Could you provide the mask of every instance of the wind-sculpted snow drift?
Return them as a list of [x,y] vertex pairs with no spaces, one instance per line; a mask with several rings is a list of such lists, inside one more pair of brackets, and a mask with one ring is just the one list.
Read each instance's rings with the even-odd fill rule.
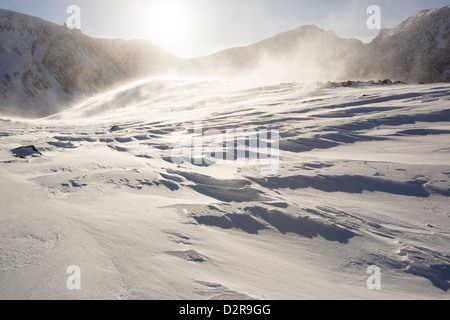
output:
[[[449,111],[450,84],[420,85],[355,83],[350,87],[334,84],[316,86],[295,83],[261,86],[228,81],[155,79],[128,85],[95,97],[64,112],[39,120],[0,120],[0,205],[0,298],[183,299],[425,299],[448,299],[450,258],[450,216]],[[177,143],[172,134],[181,129],[192,139],[213,128],[218,136],[230,129],[279,130],[279,163],[277,173],[264,174],[261,163],[235,160],[207,164],[188,160],[174,164],[172,155]],[[67,269],[70,265],[77,265],[82,271],[81,290],[67,290]],[[381,290],[368,290],[367,269],[374,264],[381,269]],[[18,153],[21,146],[33,146],[38,152]],[[203,131],[194,135],[194,129],[200,121]]]

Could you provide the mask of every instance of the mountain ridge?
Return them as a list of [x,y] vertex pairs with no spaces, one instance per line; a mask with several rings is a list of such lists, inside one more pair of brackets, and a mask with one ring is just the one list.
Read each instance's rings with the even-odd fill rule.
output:
[[[303,82],[335,80],[347,77],[341,77],[343,62],[335,64],[336,56],[342,56],[347,59],[354,55],[354,51],[362,48],[363,43],[356,39],[345,39],[338,36],[332,31],[326,31],[314,25],[305,25],[246,46],[225,49],[209,56],[191,59],[189,71],[201,76],[212,76],[209,70],[213,70],[213,74],[218,74],[223,77],[238,78],[236,79],[250,77],[253,81],[269,74],[276,81],[282,82],[289,81],[299,81]],[[316,52],[322,52],[318,56]],[[331,46],[334,50],[329,50]]]
[[185,76],[278,82],[302,82],[382,79],[389,78],[409,82],[450,82],[450,47],[448,43],[450,24],[450,6],[437,9],[425,10],[417,15],[407,19],[393,29],[383,29],[372,42],[365,44],[356,39],[339,37],[332,31],[325,31],[314,25],[305,25],[246,46],[229,48],[208,56],[189,59],[177,58],[149,41],[139,40],[101,39],[82,34],[80,30],[71,30],[43,19],[11,11],[0,9],[0,112],[7,115],[26,115],[30,117],[48,116],[68,108],[75,102],[130,81],[152,76],[171,74]]

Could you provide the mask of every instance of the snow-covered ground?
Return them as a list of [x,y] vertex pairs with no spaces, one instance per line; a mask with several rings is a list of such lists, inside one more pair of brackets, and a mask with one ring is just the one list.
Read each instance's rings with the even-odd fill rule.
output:
[[[49,118],[37,120],[0,120],[0,299],[406,299],[448,299],[450,272],[450,85],[376,85],[357,83],[345,88],[338,84],[309,84],[289,83],[265,86],[223,81],[152,79],[97,96],[76,107]],[[192,133],[200,121],[204,132],[209,129],[225,133],[227,129],[280,130],[279,161],[275,175],[265,175],[261,163],[236,161],[217,164],[174,164],[171,158],[176,145],[172,133],[183,128]],[[81,271],[81,290],[68,290],[68,266],[78,266]],[[369,290],[367,268],[377,265],[381,272],[381,290]],[[15,149],[34,145],[41,155],[31,148]]]

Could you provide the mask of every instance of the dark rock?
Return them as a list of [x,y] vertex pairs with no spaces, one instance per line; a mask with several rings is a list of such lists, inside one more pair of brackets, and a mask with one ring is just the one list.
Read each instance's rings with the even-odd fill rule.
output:
[[37,154],[42,155],[42,153],[38,151],[36,147],[33,145],[29,145],[31,146],[24,146],[13,149],[12,152],[16,157],[24,158],[28,156],[31,156]]
[[344,87],[348,87],[354,84],[353,83],[352,81],[346,81],[348,82],[343,82],[342,85]]

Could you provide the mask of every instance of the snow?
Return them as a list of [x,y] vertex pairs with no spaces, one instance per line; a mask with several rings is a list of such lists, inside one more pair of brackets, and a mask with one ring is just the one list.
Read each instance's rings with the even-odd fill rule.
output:
[[[305,26],[246,47],[232,48],[208,57],[186,60],[175,58],[149,42],[95,39],[34,17],[0,9],[0,299],[448,299],[450,272],[450,126],[450,92],[449,77],[448,54],[449,6],[425,11],[390,30],[384,30],[369,44],[343,38],[314,26]],[[381,269],[381,290],[369,290],[366,284],[373,265]],[[71,270],[81,270],[81,289],[71,290],[67,285]],[[257,159],[248,158],[267,143],[273,148],[262,150]],[[425,85],[405,84],[394,80],[434,83]],[[221,151],[227,160],[212,161]]]
[[[230,81],[152,78],[102,93],[56,115],[36,120],[2,120],[0,130],[0,299],[386,299],[448,299],[450,259],[450,226],[449,101],[450,84],[412,85],[397,84],[383,85],[360,82],[353,85],[287,83],[268,85]],[[200,120],[204,129],[278,129],[281,137],[279,170],[274,176],[263,175],[260,164],[232,162],[202,166],[185,163],[177,165],[170,161],[174,144],[171,134],[178,129],[192,130]],[[381,268],[381,290],[369,290],[366,285],[368,268],[373,264]],[[66,285],[68,267],[74,265],[81,269],[81,290],[69,290]],[[13,151],[19,146],[35,146],[43,155],[16,157]]]

